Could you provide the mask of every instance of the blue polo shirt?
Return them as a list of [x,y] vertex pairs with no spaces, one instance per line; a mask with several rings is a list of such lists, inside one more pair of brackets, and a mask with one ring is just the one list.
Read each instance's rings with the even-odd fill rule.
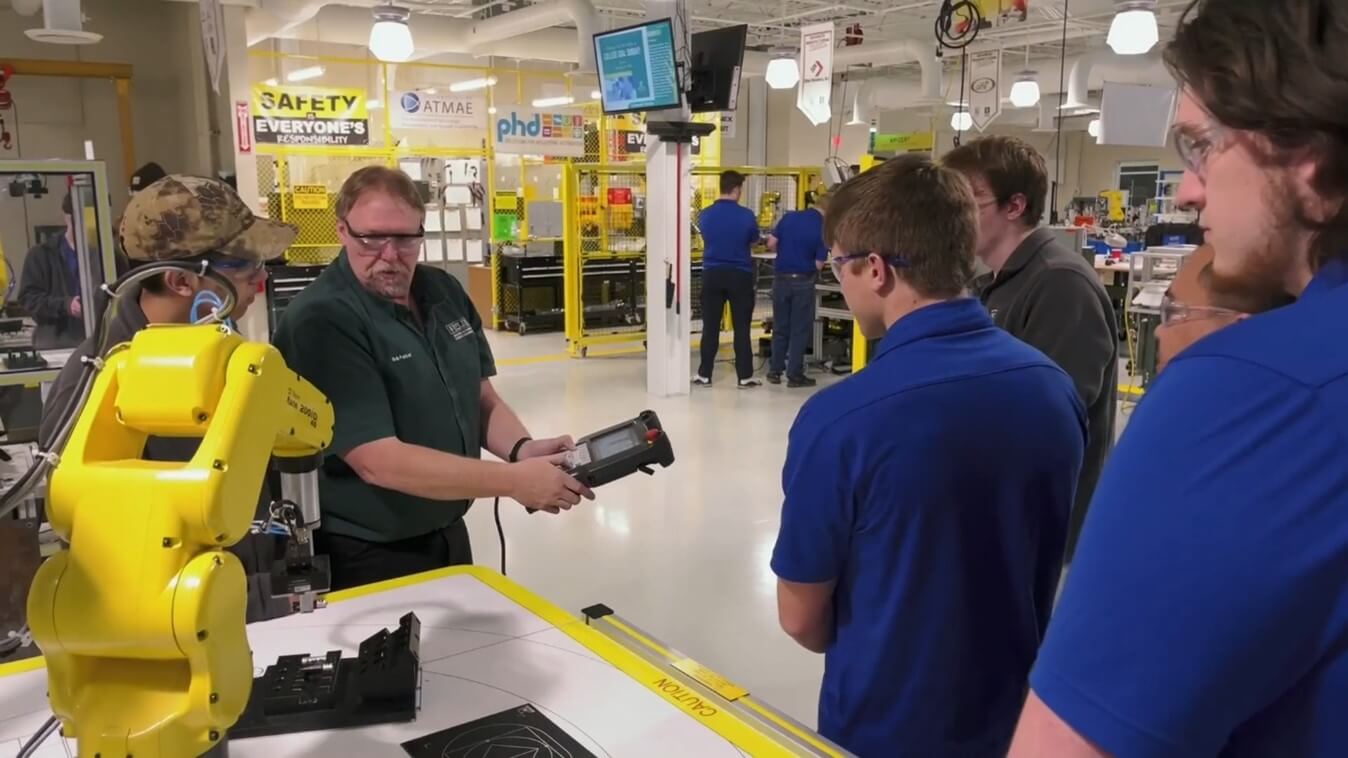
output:
[[827,260],[828,250],[823,241],[823,217],[816,209],[806,209],[785,214],[772,234],[778,239],[774,270],[778,273],[788,274],[817,273],[818,263]]
[[761,238],[755,216],[750,210],[731,200],[719,199],[699,213],[698,222],[704,245],[702,264],[704,270],[731,269],[752,272],[751,246]]
[[1348,324],[1348,265],[1338,261],[1323,268],[1296,304],[1242,322],[1209,336],[1171,361],[1139,404],[1097,487],[1064,594],[1031,679],[1034,691],[1060,718],[1107,752],[1122,756],[1348,756]]
[[780,579],[801,583],[834,582],[834,635],[827,649],[819,709],[820,733],[860,756],[930,758],[1005,755],[1022,705],[1028,675],[1047,622],[1060,572],[1071,504],[1086,439],[1085,414],[1070,378],[1047,357],[996,327],[977,300],[963,298],[923,307],[894,323],[865,370],[815,395],[801,411],[791,431],[783,477],[785,503],[771,566]]

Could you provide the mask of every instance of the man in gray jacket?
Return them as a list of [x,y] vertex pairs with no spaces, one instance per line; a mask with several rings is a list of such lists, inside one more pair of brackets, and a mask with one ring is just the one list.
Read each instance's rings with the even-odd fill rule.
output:
[[1071,517],[1065,559],[1070,563],[1096,482],[1113,442],[1117,392],[1118,328],[1110,300],[1095,271],[1079,251],[1065,249],[1048,230],[1040,228],[1049,187],[1043,158],[1025,141],[1008,137],[985,137],[957,148],[942,159],[944,164],[964,174],[970,182],[978,207],[979,228],[976,255],[992,271],[976,279],[971,286],[998,326],[1047,355],[1071,377],[1088,413],[1089,438]]

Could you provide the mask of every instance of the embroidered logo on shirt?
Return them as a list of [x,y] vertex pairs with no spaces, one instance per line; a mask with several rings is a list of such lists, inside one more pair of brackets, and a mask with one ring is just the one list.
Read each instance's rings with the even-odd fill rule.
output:
[[461,318],[446,325],[446,328],[456,341],[460,341],[472,335],[474,330],[466,319]]
[[393,356],[391,360],[394,363],[409,359],[413,357],[411,352]]

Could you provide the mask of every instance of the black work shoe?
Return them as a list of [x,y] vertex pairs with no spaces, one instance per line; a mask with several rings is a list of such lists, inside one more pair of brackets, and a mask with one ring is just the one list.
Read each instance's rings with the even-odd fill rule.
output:
[[765,378],[768,383],[775,385],[781,384],[782,380],[782,374],[770,372],[765,374]]
[[815,379],[804,376],[799,377],[789,377],[787,385],[790,388],[803,388],[814,387],[818,384]]

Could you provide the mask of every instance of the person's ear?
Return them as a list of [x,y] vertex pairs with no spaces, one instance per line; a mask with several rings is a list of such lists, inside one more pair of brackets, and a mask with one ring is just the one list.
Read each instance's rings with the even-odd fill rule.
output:
[[1018,220],[1025,214],[1028,206],[1028,201],[1025,194],[1017,193],[1012,195],[1004,207],[1004,211],[1008,219],[1013,221]]
[[196,275],[185,271],[170,271],[163,275],[166,289],[176,295],[184,297],[192,297],[195,293]]

